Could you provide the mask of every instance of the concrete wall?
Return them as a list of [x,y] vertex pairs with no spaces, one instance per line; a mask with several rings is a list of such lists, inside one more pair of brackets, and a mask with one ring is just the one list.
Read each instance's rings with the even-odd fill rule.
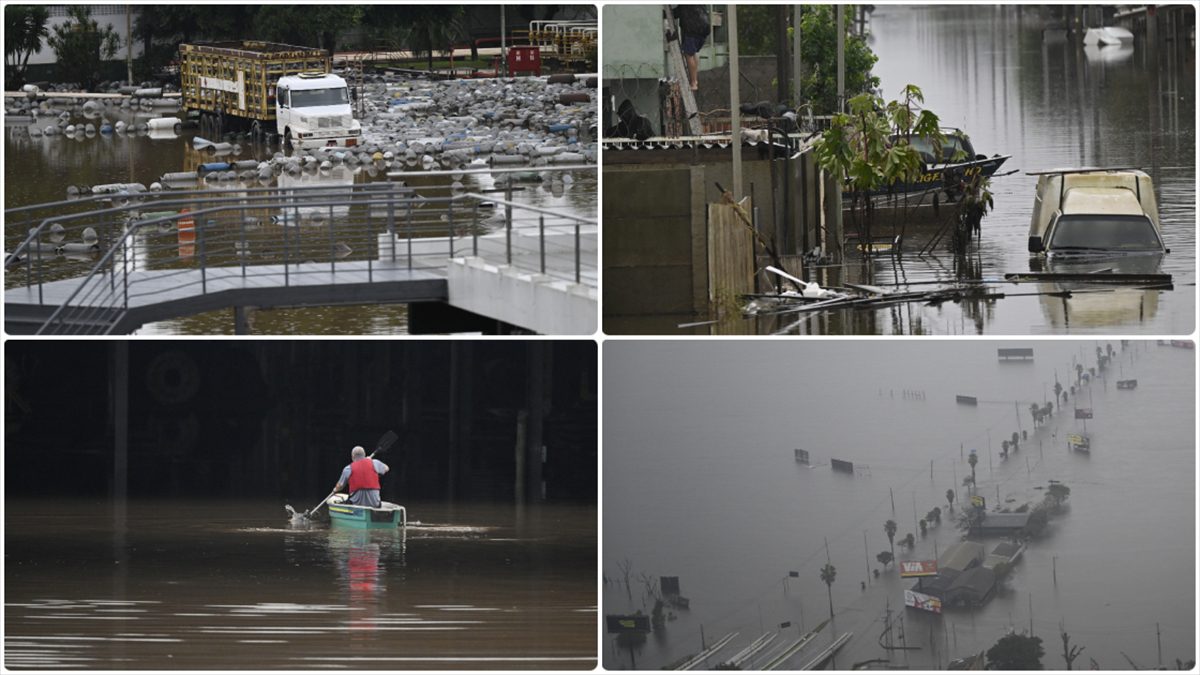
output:
[[[641,113],[652,121],[656,132],[661,132],[658,80],[666,76],[666,63],[662,16],[663,5],[632,5],[607,5],[603,8],[602,21],[603,64],[601,69],[604,85],[611,92],[613,111],[626,99],[630,100]],[[716,25],[712,36],[699,53],[701,75],[707,70],[723,66],[726,61],[726,48],[723,41],[723,29]],[[710,5],[710,14],[714,19],[713,24],[720,24],[719,14],[714,14]],[[603,120],[605,128],[614,124],[615,120]]]

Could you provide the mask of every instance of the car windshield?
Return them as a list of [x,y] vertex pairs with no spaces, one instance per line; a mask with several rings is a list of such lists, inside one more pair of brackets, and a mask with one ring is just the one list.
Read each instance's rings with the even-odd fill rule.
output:
[[[942,145],[940,159],[935,152],[935,145],[931,140],[913,136],[909,138],[909,143],[921,156],[923,161],[927,164],[943,163],[952,161],[957,153],[963,152],[965,156],[960,161],[972,160],[971,148],[965,145],[963,139],[955,134],[949,134],[945,136],[945,141]],[[894,138],[898,140],[899,136]]]
[[342,87],[340,88],[329,88],[306,90],[291,89],[291,103],[292,107],[298,108],[348,104],[347,89]]
[[1053,229],[1047,250],[1053,252],[1115,251],[1120,252],[1162,251],[1162,244],[1150,220],[1145,216],[1123,215],[1066,215],[1059,218]]

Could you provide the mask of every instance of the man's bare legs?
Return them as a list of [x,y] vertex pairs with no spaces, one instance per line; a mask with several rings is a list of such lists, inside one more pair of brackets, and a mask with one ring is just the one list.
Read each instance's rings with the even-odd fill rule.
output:
[[693,92],[698,90],[698,54],[686,54],[685,58],[688,68],[690,80],[690,87]]

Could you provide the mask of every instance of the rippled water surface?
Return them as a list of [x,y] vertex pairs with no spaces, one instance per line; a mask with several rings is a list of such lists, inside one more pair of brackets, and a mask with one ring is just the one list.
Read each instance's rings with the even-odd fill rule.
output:
[[595,594],[596,524],[595,509],[555,506],[515,511],[512,506],[409,506],[410,527],[396,532],[288,528],[282,503],[130,503],[124,516],[105,503],[10,501],[5,504],[5,664],[8,668],[87,669],[588,669],[595,664],[596,599]]

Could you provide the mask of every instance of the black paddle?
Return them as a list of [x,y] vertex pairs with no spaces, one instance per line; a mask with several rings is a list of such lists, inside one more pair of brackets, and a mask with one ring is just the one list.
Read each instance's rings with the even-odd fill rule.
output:
[[[378,441],[375,449],[367,459],[373,459],[375,455],[387,451],[398,439],[398,435],[393,431],[389,430]],[[311,509],[302,514],[303,518],[307,518],[321,508],[322,505],[326,504],[328,499],[336,493],[336,488],[332,492],[317,505]]]

